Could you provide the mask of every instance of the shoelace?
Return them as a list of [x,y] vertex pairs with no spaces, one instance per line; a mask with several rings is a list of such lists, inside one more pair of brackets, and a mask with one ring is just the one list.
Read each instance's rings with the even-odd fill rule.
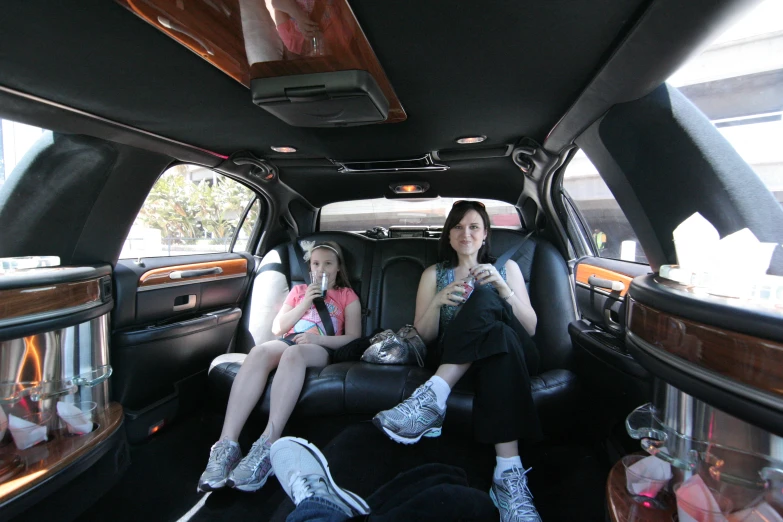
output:
[[401,403],[398,407],[400,412],[407,416],[412,416],[416,414],[417,410],[423,408],[426,400],[427,400],[426,393],[431,387],[430,385],[426,385],[425,387],[420,389],[419,393],[416,393]]
[[264,453],[264,445],[267,439],[260,439],[253,444],[245,459],[242,460],[236,468],[242,471],[253,472],[259,465],[262,462]]
[[521,516],[538,516],[538,513],[533,503],[533,496],[528,487],[526,475],[532,468],[523,471],[521,468],[515,467],[510,475],[502,479],[506,483],[511,496],[511,510]]
[[289,484],[294,502],[298,505],[303,500],[315,496],[323,497],[330,496],[331,494],[326,484],[319,475],[303,475],[299,472],[294,472],[289,479]]
[[206,470],[210,472],[218,471],[222,471],[223,464],[227,459],[232,446],[228,441],[220,441],[214,445],[208,462]]

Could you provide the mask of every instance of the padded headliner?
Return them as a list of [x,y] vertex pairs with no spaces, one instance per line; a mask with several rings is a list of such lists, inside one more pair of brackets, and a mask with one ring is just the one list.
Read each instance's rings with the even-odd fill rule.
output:
[[253,105],[248,90],[120,6],[105,0],[80,0],[78,7],[65,3],[29,0],[5,4],[0,22],[0,67],[2,84],[164,136],[226,154],[245,148],[266,156],[271,144],[296,145],[303,153],[341,160],[411,157],[427,151],[453,147],[453,139],[461,135],[486,134],[490,143],[514,143],[523,135],[541,141],[583,89],[621,35],[628,29],[642,0],[597,0],[574,2],[570,0],[462,2],[457,10],[452,3],[400,0],[393,2],[350,1],[352,7],[410,118],[404,123],[337,129],[304,129],[290,127]]

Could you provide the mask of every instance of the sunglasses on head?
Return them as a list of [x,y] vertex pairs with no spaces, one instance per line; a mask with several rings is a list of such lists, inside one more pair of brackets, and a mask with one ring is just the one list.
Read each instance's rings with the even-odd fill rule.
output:
[[482,202],[473,200],[458,200],[453,203],[453,207],[455,207],[459,205],[468,204],[477,205],[481,207],[481,208],[485,208],[485,206]]

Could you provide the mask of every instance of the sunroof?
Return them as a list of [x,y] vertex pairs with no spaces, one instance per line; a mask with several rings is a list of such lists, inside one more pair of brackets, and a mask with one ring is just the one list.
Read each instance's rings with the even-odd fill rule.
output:
[[353,70],[363,70],[370,73],[389,102],[389,111],[385,123],[406,121],[406,114],[373,50],[346,0],[293,0],[273,4],[264,0],[115,0],[141,18],[191,50],[248,88],[253,79]]

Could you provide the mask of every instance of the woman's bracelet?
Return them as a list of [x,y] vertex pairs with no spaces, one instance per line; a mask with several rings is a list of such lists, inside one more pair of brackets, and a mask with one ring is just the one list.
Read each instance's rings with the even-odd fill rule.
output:
[[502,298],[505,300],[508,301],[511,297],[515,295],[515,292],[512,290],[510,294],[507,296]]

